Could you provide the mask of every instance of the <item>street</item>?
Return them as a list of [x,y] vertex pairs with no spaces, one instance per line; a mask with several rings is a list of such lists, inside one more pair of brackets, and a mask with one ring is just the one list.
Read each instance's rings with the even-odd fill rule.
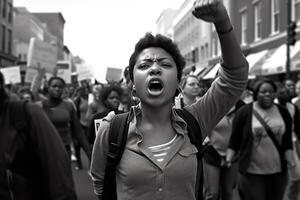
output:
[[88,160],[84,153],[82,151],[82,155],[81,155],[83,163],[83,169],[81,170],[75,170],[75,163],[72,163],[72,168],[75,185],[76,189],[77,197],[78,200],[97,200],[97,198],[93,191],[93,188],[91,179],[88,174]]

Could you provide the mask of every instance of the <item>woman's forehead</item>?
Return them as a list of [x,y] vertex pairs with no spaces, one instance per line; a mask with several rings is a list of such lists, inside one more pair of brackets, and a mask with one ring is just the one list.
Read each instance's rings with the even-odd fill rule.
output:
[[168,59],[174,62],[173,58],[172,57],[168,52],[163,49],[159,47],[150,47],[148,48],[147,48],[142,51],[141,52],[137,58],[137,61],[142,60],[149,59],[153,60],[164,59]]
[[187,82],[192,83],[190,82],[195,82],[199,83],[198,79],[196,77],[192,77],[191,76],[187,77]]

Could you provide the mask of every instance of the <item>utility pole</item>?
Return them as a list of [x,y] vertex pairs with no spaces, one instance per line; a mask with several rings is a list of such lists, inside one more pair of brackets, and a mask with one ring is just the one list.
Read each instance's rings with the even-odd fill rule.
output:
[[286,79],[289,79],[290,77],[290,50],[289,37],[291,36],[289,36],[291,19],[291,0],[287,0],[287,41],[286,45],[287,49],[286,60]]
[[286,79],[287,79],[291,78],[290,69],[290,46],[294,45],[296,42],[296,29],[297,25],[296,22],[291,20],[291,0],[287,0],[287,41],[286,46],[287,44],[286,67]]

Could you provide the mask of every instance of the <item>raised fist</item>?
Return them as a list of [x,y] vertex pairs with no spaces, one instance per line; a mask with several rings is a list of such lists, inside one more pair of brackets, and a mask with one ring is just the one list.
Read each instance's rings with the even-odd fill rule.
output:
[[226,19],[229,18],[226,8],[220,0],[196,0],[194,3],[192,14],[197,18],[205,21],[214,23],[219,22],[224,20],[228,20]]

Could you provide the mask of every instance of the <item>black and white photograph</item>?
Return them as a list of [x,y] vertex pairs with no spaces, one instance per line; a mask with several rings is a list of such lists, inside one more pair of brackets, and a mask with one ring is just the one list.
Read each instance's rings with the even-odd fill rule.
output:
[[0,200],[300,200],[300,0],[0,0]]

